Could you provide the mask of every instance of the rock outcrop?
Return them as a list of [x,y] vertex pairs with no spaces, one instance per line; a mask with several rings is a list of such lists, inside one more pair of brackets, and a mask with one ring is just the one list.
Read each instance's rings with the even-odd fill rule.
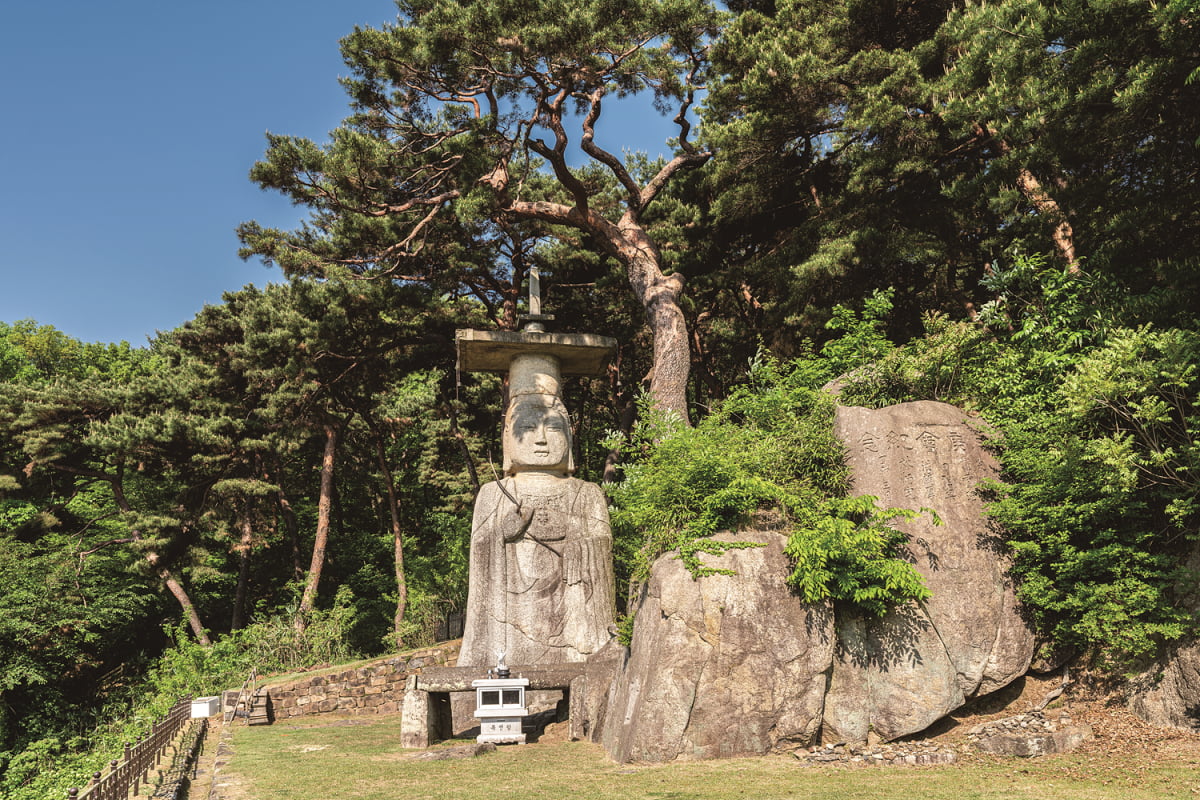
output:
[[[1141,718],[1154,725],[1200,732],[1200,638],[1193,636],[1171,645],[1155,663],[1130,681],[1128,696],[1130,709]],[[1180,604],[1194,614],[1200,614],[1200,587],[1194,584],[1183,588]],[[1195,546],[1183,565],[1190,575],[1200,574],[1200,547]]]
[[969,699],[1000,689],[1026,672],[1034,650],[1034,634],[1021,615],[1007,571],[1002,542],[988,526],[976,488],[981,481],[997,476],[997,466],[957,407],[925,400],[876,410],[841,407],[837,411],[836,432],[847,448],[854,493],[877,496],[879,506],[934,511],[942,525],[930,513],[896,525],[911,535],[907,554],[933,594],[922,606],[906,606],[879,620],[839,618],[837,628],[839,646],[826,699],[825,738],[864,742],[870,733],[887,740],[919,732]]
[[1131,710],[1141,718],[1154,725],[1200,731],[1200,641],[1192,640],[1187,643],[1175,646],[1157,666],[1137,678],[1133,683],[1129,703]]
[[856,493],[877,496],[881,506],[933,510],[943,524],[935,525],[929,515],[901,525],[911,537],[907,553],[933,593],[927,603],[902,608],[880,620],[844,615],[835,620],[830,605],[804,605],[784,584],[791,567],[783,550],[785,537],[775,530],[743,531],[737,540],[765,542],[766,547],[731,551],[710,561],[737,573],[694,579],[671,554],[658,559],[637,607],[631,648],[612,682],[599,738],[618,761],[658,761],[757,754],[810,745],[816,741],[857,743],[875,739],[889,740],[921,731],[968,700],[999,689],[1026,673],[1034,650],[1034,635],[1023,619],[1007,576],[1002,544],[986,523],[976,485],[996,474],[996,466],[961,411],[945,404],[921,401],[877,410],[839,408],[836,428],[847,448]]
[[619,761],[665,761],[677,758],[708,758],[760,754],[779,748],[792,748],[812,743],[820,727],[826,676],[834,655],[833,613],[828,605],[808,606],[791,594],[784,582],[790,571],[783,549],[785,537],[777,531],[746,531],[736,537],[738,541],[765,543],[765,547],[733,550],[707,560],[710,565],[735,570],[736,576],[715,575],[694,580],[678,559],[668,554],[657,560],[638,607],[630,655],[614,682],[602,735],[607,751]]

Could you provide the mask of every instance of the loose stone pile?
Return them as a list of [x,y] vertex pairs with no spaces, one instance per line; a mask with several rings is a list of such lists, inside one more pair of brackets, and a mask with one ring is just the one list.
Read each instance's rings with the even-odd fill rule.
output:
[[874,746],[857,746],[840,743],[817,746],[793,753],[804,764],[838,763],[888,766],[953,764],[958,760],[959,752],[979,751],[1024,757],[1068,751],[1091,736],[1091,730],[1087,726],[1074,724],[1069,714],[1064,711],[1051,720],[1042,712],[1035,711],[977,725],[968,730],[964,741],[956,745],[940,744],[927,740],[892,743]]
[[952,746],[935,744],[926,740],[880,745],[872,747],[840,744],[829,744],[822,746],[815,746],[806,751],[794,752],[795,757],[805,764],[832,763],[838,762],[876,766],[905,766],[951,764],[957,762],[958,756]]
[[992,754],[1030,757],[1069,752],[1093,736],[1089,725],[1073,724],[1069,714],[1061,713],[1056,721],[1049,720],[1040,712],[1029,712],[1020,715],[977,726],[967,732],[967,739],[978,750]]
[[1050,721],[1042,711],[1032,711],[1026,713],[974,726],[966,734],[968,742],[975,744],[994,735],[1040,735],[1053,733],[1062,728],[1070,727],[1071,719],[1070,714],[1064,711],[1058,715],[1056,721]]

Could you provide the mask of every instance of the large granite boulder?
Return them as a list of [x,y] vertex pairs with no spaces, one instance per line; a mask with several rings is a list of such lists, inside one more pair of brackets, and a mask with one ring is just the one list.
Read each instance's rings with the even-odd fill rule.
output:
[[[1129,707],[1137,716],[1154,725],[1200,731],[1200,638],[1192,637],[1171,645],[1161,657],[1147,669],[1130,681],[1128,696]],[[1178,585],[1181,606],[1195,614],[1200,613],[1200,585]],[[1200,547],[1195,547],[1183,564],[1188,575],[1200,574]]]
[[1129,703],[1131,710],[1141,718],[1154,725],[1200,731],[1200,642],[1192,640],[1172,648],[1161,662],[1132,681]]
[[611,685],[602,723],[592,730],[619,761],[658,761],[757,754],[807,745],[817,740],[858,743],[873,737],[890,740],[923,730],[970,699],[999,689],[1026,673],[1035,648],[1034,634],[1023,618],[1007,573],[1008,564],[1000,538],[989,528],[976,487],[998,469],[961,411],[943,403],[919,402],[882,409],[840,408],[836,430],[847,448],[855,492],[879,497],[880,506],[934,510],[942,524],[934,525],[930,514],[899,524],[911,536],[906,553],[933,593],[928,602],[903,607],[881,619],[866,619],[803,603],[784,584],[792,566],[783,550],[785,536],[777,530],[750,530],[737,535],[737,540],[765,542],[765,548],[731,551],[710,561],[737,574],[693,579],[673,554],[658,559],[637,606],[632,644]]
[[694,579],[674,555],[665,555],[657,561],[637,607],[632,641],[627,660],[614,679],[601,738],[611,756],[621,762],[742,756],[807,745],[818,735],[827,676],[834,652],[833,613],[828,605],[806,605],[791,593],[784,582],[791,569],[783,549],[785,538],[778,530],[750,530],[733,537],[724,533],[716,538],[764,543],[766,547],[734,550],[706,559],[710,565],[735,570],[735,576],[717,575]]
[[1034,652],[1034,634],[1022,615],[1008,576],[1002,542],[987,523],[976,487],[983,480],[997,476],[997,466],[960,410],[947,404],[921,400],[877,410],[843,407],[837,409],[836,432],[847,448],[854,493],[877,496],[881,507],[934,510],[942,523],[936,526],[930,514],[896,525],[911,535],[907,554],[933,594],[924,604],[904,607],[879,620],[844,617],[837,623],[838,648],[825,705],[823,739],[865,742],[870,734],[888,740],[921,731],[969,699],[1000,689],[1026,672]]

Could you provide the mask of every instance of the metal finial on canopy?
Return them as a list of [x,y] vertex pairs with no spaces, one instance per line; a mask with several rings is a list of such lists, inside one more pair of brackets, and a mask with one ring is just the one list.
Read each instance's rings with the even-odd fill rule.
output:
[[529,315],[541,315],[540,278],[539,269],[536,264],[530,267],[528,279],[529,289]]
[[539,267],[535,264],[531,264],[528,272],[529,310],[527,314],[520,315],[520,319],[525,323],[522,328],[523,331],[536,333],[545,331],[544,323],[555,320],[553,315],[543,314],[542,310]]

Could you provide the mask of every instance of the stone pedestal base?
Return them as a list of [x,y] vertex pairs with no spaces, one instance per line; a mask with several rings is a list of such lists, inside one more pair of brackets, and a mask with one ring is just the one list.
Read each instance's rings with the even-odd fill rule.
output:
[[498,717],[482,719],[480,723],[481,732],[477,737],[477,742],[498,744],[507,743],[526,744],[526,735],[522,729],[522,717]]
[[[403,747],[423,748],[474,727],[473,723],[479,719],[481,733],[477,740],[481,743],[526,742],[520,721],[521,715],[530,713],[529,709],[498,709],[477,715],[474,686],[479,680],[479,668],[450,668],[428,667],[421,674],[410,676],[403,706],[401,722],[401,743]],[[532,691],[526,697],[538,691],[568,690],[569,698],[559,705],[560,714],[570,710],[570,729],[576,738],[586,738],[599,722],[601,707],[606,698],[612,666],[606,661],[596,673],[595,692],[588,693],[589,684],[583,663],[556,664],[547,667],[532,665],[511,667],[512,671],[524,677],[516,679]],[[516,718],[517,724],[512,731],[488,731],[487,724]],[[466,725],[452,726],[451,696],[460,702],[453,721],[458,722],[458,711],[463,720],[471,720]]]
[[427,749],[432,743],[451,736],[449,695],[428,692],[415,688],[416,676],[413,676],[405,693],[401,716],[401,746],[407,748]]

